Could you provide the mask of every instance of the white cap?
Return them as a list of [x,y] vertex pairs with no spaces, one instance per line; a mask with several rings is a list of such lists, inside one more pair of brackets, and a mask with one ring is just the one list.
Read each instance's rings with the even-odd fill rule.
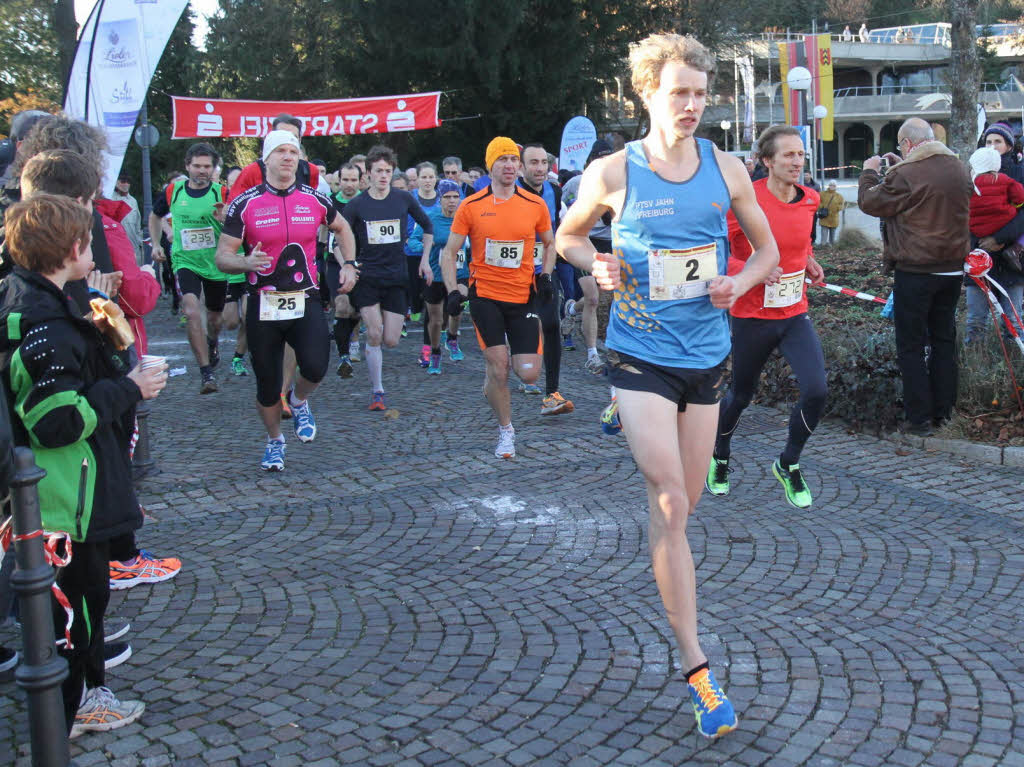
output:
[[[1001,167],[1001,158],[997,151],[990,147],[983,147],[978,149],[970,156],[969,161],[971,171],[972,183],[976,177],[982,173],[999,171]],[[975,184],[975,190],[980,196],[980,191]]]
[[298,138],[288,131],[280,130],[269,131],[264,140],[262,154],[262,158],[264,162],[277,147],[288,144],[293,145],[296,149],[300,149],[300,144]]

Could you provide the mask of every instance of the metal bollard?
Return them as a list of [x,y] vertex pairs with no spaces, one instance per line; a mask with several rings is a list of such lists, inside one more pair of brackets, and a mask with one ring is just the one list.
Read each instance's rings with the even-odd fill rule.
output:
[[141,401],[136,409],[136,415],[139,433],[132,459],[133,478],[137,480],[142,478],[154,470],[155,462],[151,454],[151,444],[149,431],[148,418],[152,410],[152,406],[149,401]]
[[[32,767],[65,767],[71,764],[61,685],[68,673],[67,662],[56,651],[50,587],[54,581],[53,567],[46,563],[42,537],[15,541],[16,569],[12,576],[12,588],[19,598],[24,659],[15,672],[16,683],[27,692],[30,726]],[[15,451],[15,474],[11,483],[13,507],[13,532],[16,537],[42,529],[37,484],[47,473],[36,465],[32,450],[19,446]]]

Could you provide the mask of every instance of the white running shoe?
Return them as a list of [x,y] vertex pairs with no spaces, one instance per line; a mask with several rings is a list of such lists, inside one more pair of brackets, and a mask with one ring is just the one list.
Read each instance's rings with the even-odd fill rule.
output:
[[515,457],[515,434],[514,429],[503,429],[499,428],[499,438],[497,446],[495,450],[495,456],[504,459],[510,459]]

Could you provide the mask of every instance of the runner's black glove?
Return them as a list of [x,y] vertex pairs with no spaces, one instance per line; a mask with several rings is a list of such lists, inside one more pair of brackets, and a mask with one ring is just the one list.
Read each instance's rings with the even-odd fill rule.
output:
[[537,293],[539,298],[542,303],[546,304],[550,302],[554,299],[554,288],[552,283],[551,274],[542,273],[537,276]]
[[459,316],[462,311],[462,304],[464,300],[464,295],[457,289],[450,292],[447,297],[447,311],[450,316]]

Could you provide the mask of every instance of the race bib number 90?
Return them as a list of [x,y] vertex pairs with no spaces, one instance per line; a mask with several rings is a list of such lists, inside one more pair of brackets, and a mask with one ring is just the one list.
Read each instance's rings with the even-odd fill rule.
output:
[[462,248],[457,251],[456,258],[456,264],[458,269],[462,269],[465,268],[467,261],[465,248]]
[[275,321],[299,319],[304,316],[305,291],[287,292],[262,291],[260,295],[260,321]]
[[205,228],[187,229],[181,230],[181,236],[182,250],[187,251],[203,250],[216,247],[216,238],[212,227],[203,227]]
[[400,220],[394,219],[392,220],[366,221],[367,235],[368,244],[373,245],[383,245],[396,243],[400,242],[401,236],[401,231]]
[[649,299],[654,300],[671,300],[688,299],[707,295],[709,291],[709,282],[719,275],[716,242],[683,250],[657,250],[648,252],[649,286]]
[[503,241],[487,239],[485,250],[485,262],[490,265],[505,268],[515,269],[521,266],[524,253],[524,241]]
[[764,308],[783,308],[795,305],[801,301],[803,292],[805,271],[801,271],[783,275],[778,283],[766,285],[764,287]]

